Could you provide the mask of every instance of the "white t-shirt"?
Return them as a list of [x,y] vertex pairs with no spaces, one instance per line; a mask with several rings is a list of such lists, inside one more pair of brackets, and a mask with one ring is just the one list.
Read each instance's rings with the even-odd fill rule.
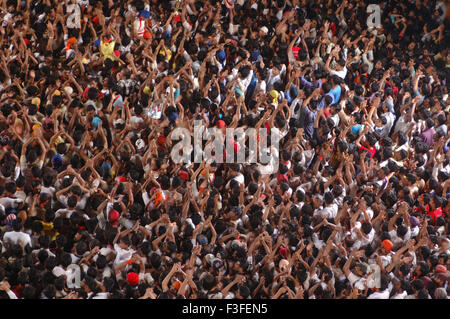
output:
[[19,240],[23,242],[24,246],[28,245],[32,246],[31,241],[31,237],[27,234],[23,232],[9,231],[11,232],[6,232],[3,237],[3,242],[15,245],[19,243]]
[[395,229],[389,232],[389,234],[391,238],[391,240],[394,245],[401,244],[401,243],[409,241],[409,240],[411,236],[411,231],[409,227],[408,228],[407,232],[403,237],[403,239],[397,236],[397,232]]
[[330,72],[332,75],[336,75],[340,77],[341,79],[345,79],[347,73],[347,69],[345,66],[341,71],[333,70]]
[[356,286],[359,290],[364,290],[365,288],[365,284],[364,286],[366,279],[364,278],[362,278],[358,276],[351,272],[347,278],[351,284],[352,286]]
[[122,249],[118,244],[114,244],[114,249],[116,253],[116,257],[114,263],[114,267],[115,267],[122,262],[123,262],[130,259],[135,251],[131,249]]
[[375,292],[368,296],[367,299],[389,299],[389,291],[387,288],[386,290],[379,292]]
[[333,203],[332,204],[326,207],[321,210],[317,211],[317,213],[314,213],[314,215],[326,218],[335,218],[338,212],[338,208],[337,204]]
[[407,292],[405,291],[401,292],[403,293],[398,293],[391,297],[390,299],[405,299],[407,296]]
[[4,198],[0,198],[0,205],[1,205],[6,209],[11,208],[9,207],[16,208],[17,208],[18,204],[22,202],[23,202],[23,200],[18,198],[2,197]]

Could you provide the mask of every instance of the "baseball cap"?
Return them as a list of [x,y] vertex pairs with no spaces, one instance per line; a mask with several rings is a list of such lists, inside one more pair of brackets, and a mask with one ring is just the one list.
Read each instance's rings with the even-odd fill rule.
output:
[[218,120],[216,125],[218,128],[222,128],[226,127],[226,123],[222,120]]
[[174,288],[177,290],[179,289],[181,285],[181,281],[177,280],[176,279],[173,283]]
[[264,26],[260,28],[260,31],[265,32],[263,33],[268,34],[268,30],[269,31],[267,27],[265,26]]
[[435,272],[438,273],[446,274],[447,272],[447,268],[444,266],[440,264],[438,264],[435,268]]
[[144,148],[145,147],[145,143],[143,139],[139,139],[137,140],[136,140],[135,144],[138,150],[140,150]]
[[152,35],[149,31],[145,31],[144,34],[144,38],[147,39],[151,38],[152,36]]
[[69,86],[65,86],[67,87],[64,87],[64,90],[67,95],[71,95],[73,92],[73,88]]
[[94,131],[96,131],[98,127],[98,124],[103,121],[98,117],[96,117],[98,116],[94,117],[92,122],[94,126]]
[[217,56],[220,61],[221,61],[225,60],[226,56],[226,54],[223,50],[220,50],[217,52]]
[[117,210],[112,209],[109,213],[109,220],[114,226],[118,224],[118,220],[120,216],[120,215]]
[[185,181],[189,180],[189,176],[188,172],[184,170],[180,170],[178,173],[179,177]]
[[139,283],[139,276],[138,274],[134,272],[131,272],[127,274],[127,280],[130,285],[135,286]]
[[389,254],[390,253],[393,247],[393,243],[390,240],[386,239],[384,241],[383,239],[382,245],[386,250]]

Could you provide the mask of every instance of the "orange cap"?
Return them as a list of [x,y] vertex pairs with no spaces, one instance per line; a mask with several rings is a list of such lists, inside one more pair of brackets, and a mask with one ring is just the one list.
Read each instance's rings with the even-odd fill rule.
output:
[[66,51],[70,49],[71,45],[77,42],[77,38],[73,37],[69,38],[67,43],[66,50]]
[[390,253],[393,247],[393,243],[390,240],[386,239],[382,242],[382,245],[386,250],[389,254]]
[[144,33],[144,38],[146,39],[150,39],[152,36],[150,32],[146,31]]
[[174,281],[173,285],[175,288],[175,289],[179,290],[180,286],[181,286],[181,282],[179,281]]

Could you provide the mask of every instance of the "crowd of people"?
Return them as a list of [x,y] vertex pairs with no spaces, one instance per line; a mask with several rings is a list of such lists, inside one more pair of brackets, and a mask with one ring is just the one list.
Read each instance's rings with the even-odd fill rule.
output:
[[[395,1],[303,0],[36,0],[1,0],[0,5],[0,299],[430,299],[448,299],[449,249],[450,141],[449,137],[450,31],[450,1],[416,0]],[[194,121],[200,121],[207,128],[259,128],[280,130],[279,148],[269,147],[270,155],[279,161],[274,173],[266,163],[225,163],[221,161],[175,162],[170,153],[177,141],[171,134],[178,127],[194,132]]]

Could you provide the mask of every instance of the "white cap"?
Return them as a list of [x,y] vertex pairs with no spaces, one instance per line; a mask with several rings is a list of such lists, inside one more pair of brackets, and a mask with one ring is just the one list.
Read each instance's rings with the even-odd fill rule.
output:
[[206,260],[209,265],[211,265],[213,260],[215,259],[213,258],[215,258],[213,254],[207,254],[205,257]]
[[120,118],[118,119],[113,121],[113,125],[115,126],[121,124],[125,124],[124,120]]
[[145,141],[144,143],[143,139],[139,139],[137,140],[136,140],[135,144],[138,150],[139,150],[145,147]]
[[64,90],[67,95],[71,95],[73,92],[73,88],[69,86],[65,86],[67,87],[64,87]]
[[285,259],[281,259],[279,263],[279,267],[281,271],[283,271],[287,270],[287,268],[289,264],[289,262]]
[[260,28],[260,31],[265,32],[263,33],[267,34],[269,30],[268,29],[266,26],[264,26]]

